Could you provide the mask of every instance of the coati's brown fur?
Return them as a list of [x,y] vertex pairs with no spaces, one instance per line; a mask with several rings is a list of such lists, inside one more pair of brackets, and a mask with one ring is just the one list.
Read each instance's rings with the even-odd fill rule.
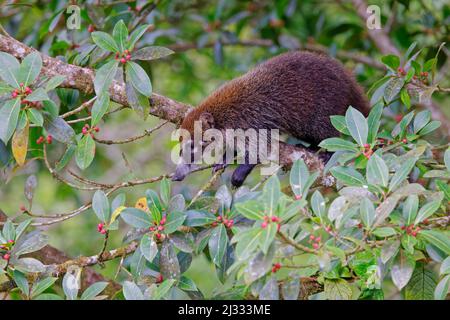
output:
[[310,143],[315,146],[324,139],[338,135],[337,131],[331,124],[330,115],[343,115],[350,105],[367,115],[369,110],[369,104],[361,88],[357,83],[351,73],[346,70],[340,62],[325,55],[309,52],[289,52],[275,57],[257,66],[247,73],[223,85],[209,96],[197,107],[188,114],[182,123],[181,128],[186,129],[193,135],[194,127],[194,121],[203,120],[206,114],[215,129],[279,129],[281,134],[284,133]]

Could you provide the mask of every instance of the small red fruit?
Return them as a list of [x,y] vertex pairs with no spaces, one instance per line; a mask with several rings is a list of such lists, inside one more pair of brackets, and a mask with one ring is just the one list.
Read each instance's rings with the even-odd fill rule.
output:
[[319,248],[319,244],[318,243],[314,243],[313,246],[314,249],[318,249]]
[[160,233],[156,233],[155,235],[157,239],[160,239],[161,238],[161,234]]
[[127,60],[125,58],[121,58],[120,61],[122,64],[125,64]]
[[22,212],[26,211],[26,208],[23,204],[22,206],[21,204],[20,209]]
[[12,92],[12,97],[15,98],[18,96],[18,93],[15,91]]
[[94,131],[98,133],[100,130],[100,129],[101,128],[97,127],[92,128],[94,129]]
[[401,225],[401,230],[405,230],[406,228],[406,226],[404,224],[402,227]]
[[408,142],[406,138],[401,141],[406,144]]
[[302,196],[300,195],[296,195],[295,198],[297,200],[301,200],[302,198]]
[[83,127],[82,132],[83,135],[86,135],[88,132],[88,128],[87,127]]
[[277,218],[279,217],[273,216],[271,218],[272,222],[278,222],[279,219]]
[[221,221],[222,220],[222,216],[218,216],[217,219],[217,221]]
[[126,60],[131,60],[131,55],[129,54],[126,55]]
[[50,144],[52,143],[52,139],[53,139],[51,135],[48,135],[47,138],[47,143]]
[[107,230],[103,229],[99,232],[102,234],[106,234]]
[[95,31],[95,28],[91,23],[88,27],[88,32],[91,33]]
[[321,241],[321,237],[319,237],[321,236],[317,237],[315,241],[319,243]]
[[22,81],[19,85],[21,86],[19,87],[23,87],[24,85],[24,83]]
[[310,240],[315,240],[315,236],[314,235],[310,235],[309,239],[310,237]]
[[212,228],[213,227],[215,227],[219,224],[215,221],[211,223]]
[[263,228],[263,229],[267,227],[268,223],[265,221],[261,224],[261,228]]
[[158,230],[161,231],[165,230],[164,229],[164,226],[160,225],[159,227],[158,225]]
[[7,241],[9,242],[8,243],[14,244],[15,242],[15,241],[11,239]]
[[156,279],[156,283],[162,283],[164,279],[162,275],[163,274],[159,274],[157,278]]
[[10,254],[7,253],[3,255],[3,259],[7,261],[10,259]]
[[414,237],[418,236],[417,235],[417,232],[415,231],[414,231],[410,234]]

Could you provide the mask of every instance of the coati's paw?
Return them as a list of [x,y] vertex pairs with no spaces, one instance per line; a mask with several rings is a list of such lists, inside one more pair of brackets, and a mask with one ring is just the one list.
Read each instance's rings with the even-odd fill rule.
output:
[[244,182],[247,177],[255,166],[254,164],[240,164],[235,170],[231,178],[231,182],[232,186],[236,187],[236,188],[241,186]]
[[212,167],[212,174],[214,174],[218,171],[222,169],[226,168],[227,164],[223,163],[224,164],[214,164]]

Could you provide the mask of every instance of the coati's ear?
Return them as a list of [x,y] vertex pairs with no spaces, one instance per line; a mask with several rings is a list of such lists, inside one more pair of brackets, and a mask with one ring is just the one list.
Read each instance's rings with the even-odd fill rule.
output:
[[199,118],[202,124],[202,129],[205,130],[209,129],[214,127],[214,118],[212,114],[207,112],[203,112],[200,116],[200,118]]

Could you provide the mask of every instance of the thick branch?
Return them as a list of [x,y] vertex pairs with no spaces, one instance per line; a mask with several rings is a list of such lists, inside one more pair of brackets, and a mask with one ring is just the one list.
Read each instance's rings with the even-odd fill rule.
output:
[[[58,74],[66,77],[65,81],[60,85],[63,87],[77,89],[84,93],[93,93],[94,89],[93,85],[94,71],[90,69],[68,64],[60,60],[41,54],[43,61],[43,74],[50,77]],[[150,99],[151,103],[150,113],[156,116],[170,121],[178,124],[183,118],[186,113],[190,110],[191,106],[173,100],[155,93],[153,93]],[[27,55],[35,50],[12,38],[4,35],[0,35],[0,50],[8,53],[22,60]],[[123,82],[114,81],[110,89],[111,99],[116,102],[125,106],[129,106],[125,91],[125,86]]]

